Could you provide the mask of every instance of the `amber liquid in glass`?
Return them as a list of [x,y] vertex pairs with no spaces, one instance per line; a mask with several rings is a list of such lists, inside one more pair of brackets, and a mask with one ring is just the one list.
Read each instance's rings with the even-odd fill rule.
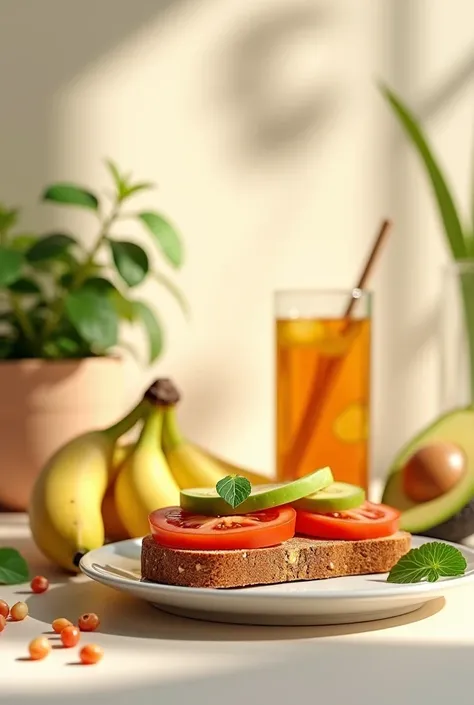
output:
[[[315,319],[280,319],[276,321],[277,369],[277,476],[280,481],[291,480],[325,466],[330,466],[336,480],[356,484],[368,491],[368,463],[370,352],[371,324],[369,317],[356,320],[319,318]],[[306,431],[301,435],[301,426],[305,418]],[[311,415],[307,416],[308,405],[313,407]]]

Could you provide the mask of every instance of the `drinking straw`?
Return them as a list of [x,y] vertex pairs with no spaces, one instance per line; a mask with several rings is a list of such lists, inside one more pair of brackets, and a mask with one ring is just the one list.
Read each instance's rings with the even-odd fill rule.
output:
[[[329,358],[323,361],[314,374],[311,386],[312,391],[303,414],[302,419],[291,447],[283,462],[283,477],[288,478],[294,475],[294,470],[300,465],[302,460],[313,435],[321,412],[324,406],[326,396],[341,367],[344,356],[338,358]],[[381,225],[357,283],[353,290],[344,315],[345,323],[341,332],[346,333],[351,323],[352,312],[359,298],[356,294],[365,288],[377,262],[383,245],[386,240],[392,225],[391,221],[385,219]],[[315,392],[320,387],[320,393]]]

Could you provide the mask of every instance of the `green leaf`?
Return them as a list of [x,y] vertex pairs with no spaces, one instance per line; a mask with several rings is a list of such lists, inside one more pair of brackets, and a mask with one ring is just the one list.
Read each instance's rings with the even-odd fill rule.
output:
[[251,492],[251,484],[248,479],[237,475],[228,475],[217,482],[216,487],[217,493],[233,508],[238,506],[247,499]]
[[169,222],[160,215],[153,212],[142,212],[138,216],[152,234],[159,247],[164,255],[171,264],[177,268],[181,266],[183,261],[183,250],[181,241],[176,231]]
[[112,282],[102,277],[92,277],[84,281],[83,288],[89,288],[108,297],[112,302],[119,317],[130,322],[134,322],[135,316],[133,302],[127,299],[115,286]]
[[38,239],[37,235],[24,233],[13,236],[9,244],[10,248],[23,253],[30,249],[35,243]]
[[441,577],[452,577],[464,574],[467,566],[466,560],[461,552],[453,546],[439,541],[424,543],[421,547],[410,550],[394,565],[388,576],[387,581],[393,583],[415,583],[423,581],[434,582]]
[[110,172],[115,184],[115,185],[119,194],[125,182],[120,173],[118,168],[114,162],[110,159],[106,159],[105,162]]
[[119,274],[128,286],[132,287],[141,283],[148,273],[149,265],[148,257],[145,251],[139,246],[130,242],[109,240],[112,255],[115,266]]
[[7,209],[1,206],[0,207],[0,232],[6,232],[12,228],[17,222],[19,213],[18,209]]
[[18,584],[27,581],[29,578],[29,571],[28,566],[25,560],[17,550],[12,548],[0,548],[0,584],[11,585]]
[[150,182],[142,182],[133,185],[127,186],[124,193],[124,198],[127,197],[127,198],[133,195],[138,192],[146,190],[151,190],[156,186]]
[[89,343],[102,352],[117,344],[118,334],[118,317],[115,309],[109,298],[98,292],[86,287],[69,293],[65,301],[65,309],[70,322],[81,336]]
[[20,275],[24,259],[22,254],[6,247],[0,246],[0,287],[5,287],[9,286],[20,277]]
[[41,293],[39,286],[33,280],[26,278],[20,278],[13,283],[8,287],[11,291],[17,294],[27,294],[32,295]]
[[455,259],[464,259],[467,255],[466,246],[462,226],[454,200],[445,178],[430,146],[422,128],[415,117],[394,93],[382,84],[381,91],[388,100],[406,133],[416,148],[429,176],[432,188],[436,197],[439,211],[450,248]]
[[49,186],[42,195],[42,199],[62,204],[74,205],[94,210],[98,209],[99,203],[98,199],[93,193],[73,184],[65,183],[60,183]]
[[60,336],[52,340],[47,341],[42,348],[42,352],[45,357],[55,359],[61,359],[75,357],[75,358],[82,357],[83,350],[80,343],[72,338],[64,336]]
[[170,279],[160,272],[155,271],[151,273],[158,283],[159,283],[165,287],[168,291],[175,299],[180,307],[185,317],[189,317],[189,307],[188,303],[186,299],[179,289]]
[[77,241],[72,237],[68,235],[60,233],[55,233],[38,239],[26,253],[26,257],[29,262],[37,262],[51,259],[55,259],[65,254],[70,246],[77,244]]
[[136,320],[139,320],[143,324],[148,337],[149,345],[149,362],[152,363],[158,358],[163,348],[163,335],[161,327],[155,315],[148,305],[141,301],[134,301],[133,306]]
[[10,357],[13,347],[13,341],[6,337],[0,336],[0,359],[7,359]]

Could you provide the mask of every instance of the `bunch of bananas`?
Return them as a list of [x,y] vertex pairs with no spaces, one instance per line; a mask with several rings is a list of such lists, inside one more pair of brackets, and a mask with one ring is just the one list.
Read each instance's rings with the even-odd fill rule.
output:
[[[101,546],[106,542],[142,536],[149,532],[148,516],[154,509],[179,504],[179,490],[197,487],[215,487],[218,480],[231,473],[245,476],[254,484],[264,484],[270,481],[268,477],[233,465],[217,457],[182,436],[177,425],[176,406],[181,396],[171,380],[161,378],[154,382],[137,405],[119,421],[109,428],[89,431],[68,442],[54,454],[42,470],[34,486],[29,509],[30,527],[34,541],[44,555],[67,571],[78,572],[79,559],[87,552]],[[138,423],[143,424],[135,444],[120,445],[120,438]]]

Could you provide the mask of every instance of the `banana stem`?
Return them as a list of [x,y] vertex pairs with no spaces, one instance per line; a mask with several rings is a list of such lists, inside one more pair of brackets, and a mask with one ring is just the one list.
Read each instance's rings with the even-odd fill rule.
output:
[[136,445],[137,449],[148,447],[152,447],[154,451],[156,451],[158,438],[158,448],[161,444],[161,436],[162,432],[164,411],[163,407],[157,406],[152,406],[149,410],[144,422],[144,424]]
[[177,423],[175,407],[171,406],[164,410],[162,437],[163,448],[166,450],[171,450],[182,444],[184,441],[183,437],[180,432]]
[[126,416],[105,430],[104,432],[108,434],[114,441],[131,429],[137,421],[143,418],[149,408],[149,403],[143,400],[141,400]]

